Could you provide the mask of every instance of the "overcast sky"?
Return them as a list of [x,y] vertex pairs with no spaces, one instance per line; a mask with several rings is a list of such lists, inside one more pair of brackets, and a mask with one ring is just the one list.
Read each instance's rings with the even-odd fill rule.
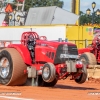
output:
[[[88,7],[89,8],[90,8],[92,12],[92,7],[91,6],[92,2],[95,2],[96,3],[96,7],[95,10],[100,9],[100,0],[80,0],[80,10],[84,12],[85,13]],[[71,11],[71,1],[73,0],[60,0],[65,2],[64,3],[63,9],[70,11]]]

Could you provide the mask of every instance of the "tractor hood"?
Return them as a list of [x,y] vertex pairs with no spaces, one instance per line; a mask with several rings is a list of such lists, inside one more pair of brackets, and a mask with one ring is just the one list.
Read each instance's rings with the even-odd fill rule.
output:
[[64,45],[65,44],[73,46],[77,46],[75,44],[68,42],[64,42],[52,41],[47,41],[41,40],[37,40],[36,43],[38,44],[50,46],[54,47],[58,47],[60,45]]

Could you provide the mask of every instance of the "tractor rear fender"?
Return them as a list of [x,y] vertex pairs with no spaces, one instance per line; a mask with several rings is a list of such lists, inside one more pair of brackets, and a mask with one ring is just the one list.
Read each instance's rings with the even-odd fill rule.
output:
[[93,49],[89,48],[81,48],[83,49],[78,49],[78,54],[82,54],[86,52],[89,52]]
[[11,44],[7,46],[9,47],[7,48],[15,48],[21,55],[25,63],[29,65],[32,65],[32,60],[30,54],[30,53],[26,47],[27,46],[25,46],[21,44]]

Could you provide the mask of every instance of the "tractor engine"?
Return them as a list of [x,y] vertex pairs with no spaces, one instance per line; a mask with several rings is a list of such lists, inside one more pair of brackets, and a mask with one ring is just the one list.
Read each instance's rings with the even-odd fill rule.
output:
[[57,49],[55,58],[54,62],[55,64],[62,63],[63,63],[68,60],[74,60],[78,59],[78,53],[76,45],[64,44],[60,44]]

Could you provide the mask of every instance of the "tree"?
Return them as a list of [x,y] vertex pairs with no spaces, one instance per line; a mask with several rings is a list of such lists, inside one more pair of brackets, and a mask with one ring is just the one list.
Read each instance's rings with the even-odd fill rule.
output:
[[92,19],[92,16],[91,15],[89,16],[85,14],[83,15],[81,15],[80,18],[80,25],[82,25],[86,24],[91,23]]
[[[64,3],[63,1],[57,0],[25,0],[25,5],[24,10],[27,11],[30,9],[28,8],[35,7],[39,7],[52,6],[57,6],[62,8]],[[13,1],[17,3],[17,0],[15,0]]]
[[[90,15],[84,14],[81,10],[80,13],[80,19],[79,17],[80,21],[80,25],[89,24],[87,23],[92,24],[92,15]],[[100,24],[100,16],[97,16],[95,11],[94,19],[94,23],[99,24]]]

